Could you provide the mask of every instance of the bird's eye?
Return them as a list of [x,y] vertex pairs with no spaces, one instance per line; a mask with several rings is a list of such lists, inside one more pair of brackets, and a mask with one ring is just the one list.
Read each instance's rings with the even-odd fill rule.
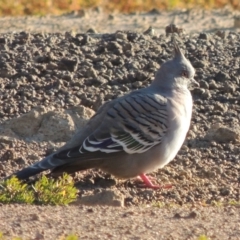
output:
[[185,70],[183,70],[181,74],[182,77],[186,77],[187,79],[188,75],[188,72]]

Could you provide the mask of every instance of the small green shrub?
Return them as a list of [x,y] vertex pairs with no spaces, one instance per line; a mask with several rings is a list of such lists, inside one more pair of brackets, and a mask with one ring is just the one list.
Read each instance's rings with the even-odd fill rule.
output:
[[68,204],[76,199],[77,191],[77,189],[75,188],[70,176],[64,173],[63,177],[56,181],[52,179],[50,179],[45,176],[42,177],[41,180],[35,183],[34,188],[36,199],[37,202],[41,204],[48,204],[57,205],[61,204],[65,205]]
[[74,186],[74,184],[70,176],[65,173],[62,177],[57,180],[50,179],[45,176],[41,177],[34,185],[30,185],[23,183],[15,177],[12,178],[0,183],[0,202],[5,203],[22,203],[33,204],[31,203],[37,204],[64,205],[68,204],[76,199],[77,195],[77,190]]
[[205,235],[201,235],[196,239],[199,240],[210,240],[210,238],[209,238]]
[[232,206],[240,207],[240,201],[233,200],[229,200],[228,204]]
[[28,203],[30,204],[34,202],[34,193],[31,191],[29,191],[29,186],[26,184],[24,184],[17,179],[16,177],[12,177],[12,178],[0,183],[0,202],[5,203]]
[[72,234],[70,235],[69,235],[64,239],[67,240],[78,240],[79,239],[76,235]]
[[[2,232],[0,232],[0,240],[6,240],[6,239]],[[18,237],[14,237],[10,240],[22,240],[22,238]]]
[[[78,240],[79,238],[77,235],[71,234],[65,237],[60,237],[59,240]],[[6,239],[2,232],[0,232],[0,240],[6,240]],[[23,238],[17,237],[12,237],[12,239],[10,240],[23,240]]]
[[216,201],[212,201],[210,205],[216,207],[232,206],[236,207],[240,207],[240,201],[233,200],[229,200],[225,202]]

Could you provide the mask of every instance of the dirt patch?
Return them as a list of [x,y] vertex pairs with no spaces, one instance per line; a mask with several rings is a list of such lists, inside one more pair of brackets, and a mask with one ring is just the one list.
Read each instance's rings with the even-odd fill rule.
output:
[[154,239],[165,240],[195,240],[202,235],[208,236],[209,239],[228,239],[235,240],[239,239],[240,232],[239,223],[239,209],[230,207],[222,208],[194,208],[162,209],[150,207],[135,207],[125,208],[103,207],[86,207],[82,206],[56,207],[44,206],[46,207],[17,205],[9,205],[7,206],[1,206],[0,217],[0,228],[3,233],[8,236],[22,236],[26,239],[60,239],[60,237],[73,233],[79,236],[79,239],[137,239],[156,240]]

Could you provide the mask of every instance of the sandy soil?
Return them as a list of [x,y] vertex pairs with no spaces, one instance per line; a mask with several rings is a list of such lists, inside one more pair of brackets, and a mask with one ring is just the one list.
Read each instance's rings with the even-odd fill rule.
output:
[[240,12],[235,11],[235,12],[228,8],[225,8],[221,10],[208,11],[200,9],[171,11],[173,12],[153,11],[146,13],[121,14],[117,13],[107,14],[100,10],[94,11],[81,11],[60,16],[54,16],[35,18],[37,17],[20,17],[14,18],[10,17],[0,18],[1,27],[0,32],[24,31],[39,32],[62,32],[66,31],[85,32],[91,29],[99,33],[111,33],[117,30],[125,31],[129,30],[142,32],[152,26],[155,30],[157,34],[161,34],[165,32],[165,27],[171,23],[173,23],[184,29],[186,33],[207,32],[212,32],[218,30],[235,30],[240,27],[239,20],[236,20]]
[[196,207],[172,209],[147,207],[146,206],[130,208],[96,207],[72,206],[63,207],[39,206],[10,205],[6,206],[1,206],[0,217],[0,228],[6,235],[17,236],[22,236],[26,239],[60,239],[61,236],[65,236],[69,234],[75,234],[79,236],[79,239],[131,239],[135,240],[139,239],[152,240],[195,240],[202,235],[208,236],[208,239],[229,240],[236,240],[240,239],[240,225],[239,221],[240,217],[239,210],[233,207],[210,207],[206,208],[202,207],[194,208]]
[[[24,239],[58,239],[62,236],[72,233],[78,234],[79,239],[169,239],[178,240],[189,239],[198,239],[200,235],[206,235],[211,239],[228,240],[235,240],[240,239],[240,208],[236,206],[216,207],[195,207],[187,205],[180,208],[158,208],[139,204],[138,206],[126,207],[87,207],[82,205],[62,207],[17,205],[0,205],[0,232],[3,232],[7,239],[11,239],[15,236],[20,236]],[[157,34],[163,34],[166,26],[173,22],[183,29],[186,33],[209,32],[215,32],[216,30],[231,31],[239,31],[240,23],[235,19],[239,13],[231,11],[228,9],[209,12],[204,10],[181,11],[124,15],[118,14],[105,14],[100,11],[86,12],[85,11],[58,17],[36,18],[32,17],[16,18],[0,18],[1,27],[0,32],[3,33],[15,31],[46,32],[61,32],[73,30],[78,33],[85,32],[92,27],[93,32],[104,33],[116,32],[116,30],[129,30],[142,32],[152,25]]]

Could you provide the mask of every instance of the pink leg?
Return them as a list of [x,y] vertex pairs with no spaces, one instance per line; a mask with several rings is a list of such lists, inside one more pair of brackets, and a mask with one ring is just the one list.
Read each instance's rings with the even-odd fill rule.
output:
[[170,184],[165,186],[154,185],[148,177],[144,174],[141,174],[139,175],[140,177],[143,181],[144,182],[143,187],[155,189],[165,188],[167,189],[172,188],[172,184],[171,186]]

